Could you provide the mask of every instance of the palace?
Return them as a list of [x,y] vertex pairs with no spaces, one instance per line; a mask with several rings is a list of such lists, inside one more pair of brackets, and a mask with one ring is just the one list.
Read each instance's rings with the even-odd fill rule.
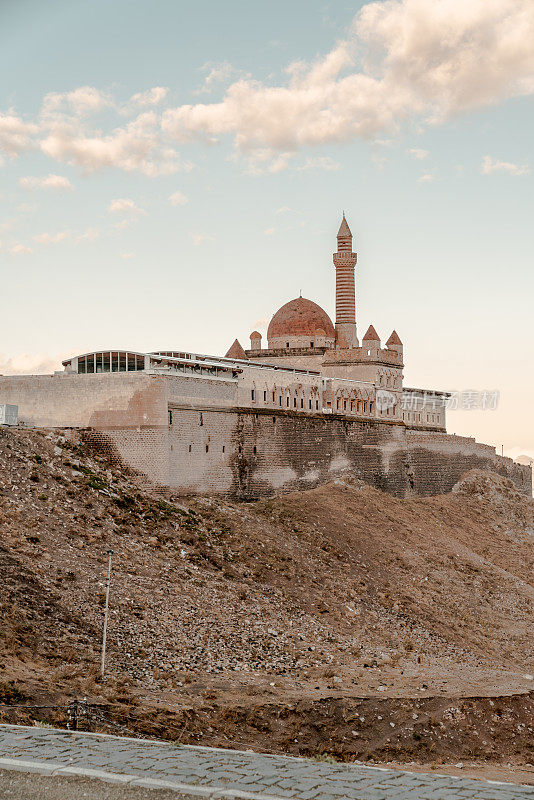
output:
[[263,349],[261,333],[253,331],[247,351],[236,339],[224,357],[173,350],[142,352],[107,349],[77,355],[63,361],[63,370],[50,375],[0,376],[0,403],[18,405],[19,425],[61,429],[71,438],[89,441],[112,459],[128,465],[153,485],[186,493],[222,493],[246,499],[315,486],[348,474],[400,497],[448,492],[466,470],[476,467],[496,471],[510,478],[526,494],[531,494],[531,469],[497,455],[494,449],[471,438],[452,436],[446,433],[446,392],[409,388],[403,385],[404,350],[400,337],[393,329],[384,347],[372,324],[360,342],[357,335],[355,285],[356,254],[353,250],[351,231],[343,214],[333,257],[336,275],[336,325],[318,304],[302,297],[289,301],[274,314],[267,330],[267,347]]
[[[353,251],[353,237],[344,214],[337,236],[337,250],[333,255],[336,277],[335,291],[336,307],[335,327],[328,314],[316,303],[301,296],[283,305],[272,317],[267,330],[267,348],[262,348],[262,335],[256,331],[250,333],[250,349],[244,350],[237,338],[226,354],[226,358],[320,373],[322,381],[322,400],[303,403],[302,410],[342,413],[367,418],[402,420],[408,427],[445,431],[446,393],[403,388],[403,344],[396,331],[392,331],[384,348],[374,326],[370,325],[360,344],[357,334],[355,288],[355,269],[358,255]],[[273,397],[264,389],[265,403],[290,407],[291,397]],[[293,398],[293,407],[299,409],[299,398]],[[261,388],[255,402],[262,403]]]

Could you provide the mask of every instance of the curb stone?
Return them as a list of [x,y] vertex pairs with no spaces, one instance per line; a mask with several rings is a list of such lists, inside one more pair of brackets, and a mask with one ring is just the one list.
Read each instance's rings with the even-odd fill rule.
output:
[[49,764],[45,762],[29,761],[21,759],[0,758],[0,769],[38,774],[51,777],[78,777],[99,780],[109,783],[120,784],[141,788],[154,789],[168,789],[195,797],[202,797],[211,800],[271,800],[288,800],[284,797],[267,795],[260,793],[251,793],[220,787],[203,787],[191,784],[185,784],[149,778],[141,778],[135,774],[113,773],[88,768],[61,766],[57,764]]

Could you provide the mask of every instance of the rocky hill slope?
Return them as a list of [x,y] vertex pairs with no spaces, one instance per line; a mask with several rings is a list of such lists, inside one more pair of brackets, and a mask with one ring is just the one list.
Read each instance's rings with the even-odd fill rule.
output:
[[[487,473],[469,472],[448,496],[399,500],[355,481],[337,481],[314,490],[246,505],[207,498],[186,499],[153,494],[88,450],[55,432],[0,430],[0,704],[60,705],[85,696],[124,729],[193,742],[309,754],[327,753],[342,758],[388,759],[443,762],[465,758],[524,763],[532,760],[534,693],[533,579],[534,503],[517,492],[510,482]],[[107,556],[109,548],[114,549],[106,677],[102,681],[99,671]],[[61,710],[0,710],[0,721],[61,720]]]

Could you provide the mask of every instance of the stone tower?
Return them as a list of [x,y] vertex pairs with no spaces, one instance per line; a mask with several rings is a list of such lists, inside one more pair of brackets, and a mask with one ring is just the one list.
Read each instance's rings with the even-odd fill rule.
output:
[[333,261],[336,271],[336,348],[354,348],[360,346],[357,337],[355,310],[355,267],[357,260],[357,254],[352,251],[352,235],[344,214],[337,236],[337,252],[333,254]]

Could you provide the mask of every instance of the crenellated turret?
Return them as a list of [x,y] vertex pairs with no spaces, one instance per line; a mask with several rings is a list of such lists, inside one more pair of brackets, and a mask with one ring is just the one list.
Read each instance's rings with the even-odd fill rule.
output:
[[386,343],[387,348],[400,354],[402,358],[403,352],[403,344],[398,335],[395,329],[390,336]]
[[378,357],[381,347],[381,341],[373,325],[370,325],[362,341],[362,350],[369,355]]

